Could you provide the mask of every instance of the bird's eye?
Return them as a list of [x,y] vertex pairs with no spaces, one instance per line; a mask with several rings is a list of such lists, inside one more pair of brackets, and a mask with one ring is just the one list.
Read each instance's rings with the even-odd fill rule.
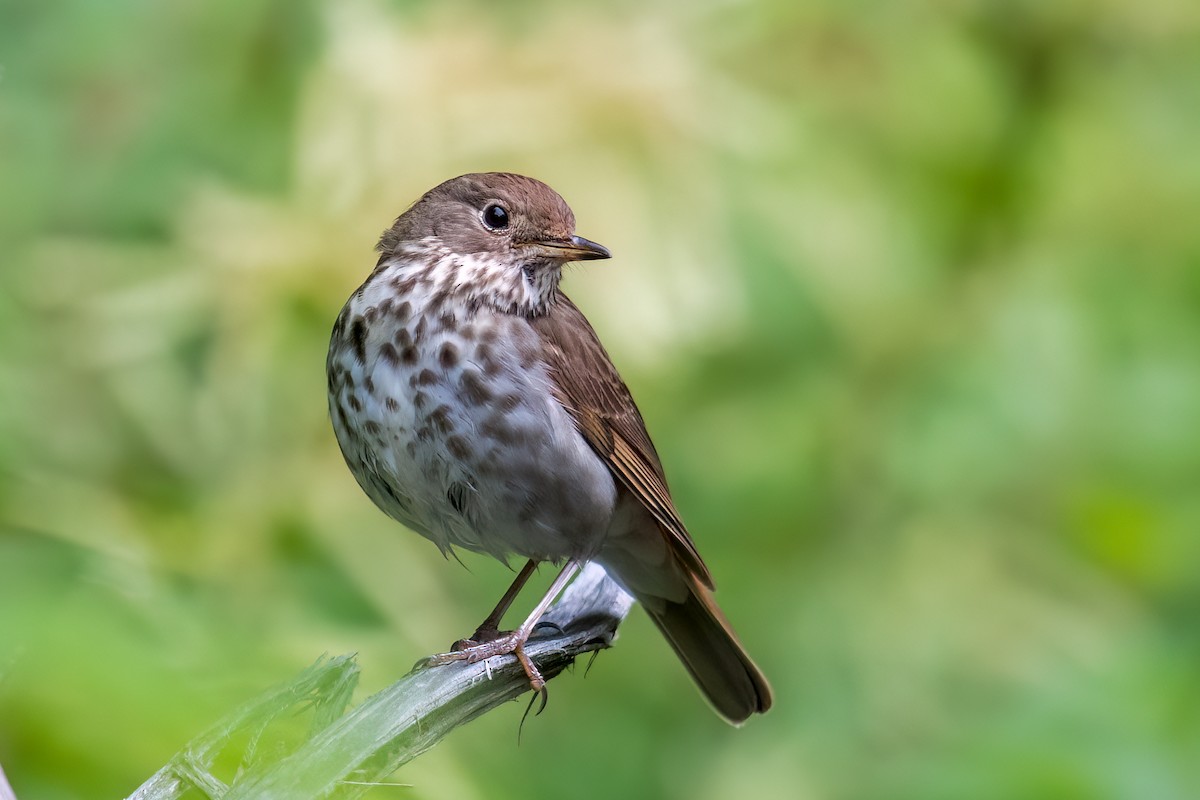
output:
[[494,203],[489,205],[484,209],[482,217],[484,224],[489,228],[493,230],[506,229],[509,225],[509,217],[508,213],[504,207]]

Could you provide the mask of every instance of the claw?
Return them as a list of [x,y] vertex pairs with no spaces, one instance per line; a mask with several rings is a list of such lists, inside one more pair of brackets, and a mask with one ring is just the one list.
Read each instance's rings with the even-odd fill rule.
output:
[[518,730],[518,745],[520,744],[523,728],[529,714],[535,703],[540,698],[541,702],[537,710],[534,715],[539,716],[545,708],[548,700],[548,689],[543,685],[531,698],[522,716]]

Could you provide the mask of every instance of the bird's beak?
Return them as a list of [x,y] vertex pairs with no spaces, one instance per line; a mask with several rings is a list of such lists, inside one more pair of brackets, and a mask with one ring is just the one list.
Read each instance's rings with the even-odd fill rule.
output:
[[602,245],[579,236],[573,236],[568,239],[562,239],[542,240],[531,243],[530,247],[545,258],[563,262],[605,259],[612,257],[610,251]]

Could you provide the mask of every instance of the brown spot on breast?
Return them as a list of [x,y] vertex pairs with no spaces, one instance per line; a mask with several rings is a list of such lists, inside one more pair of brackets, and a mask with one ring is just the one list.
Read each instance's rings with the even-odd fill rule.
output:
[[431,295],[428,302],[430,309],[440,309],[445,303],[449,296],[450,292],[448,285],[443,284],[436,289]]
[[522,402],[522,398],[520,394],[514,392],[510,392],[502,396],[496,404],[496,408],[503,413],[509,413],[518,407]]
[[453,482],[447,489],[447,498],[451,505],[457,513],[462,514],[466,508],[467,498],[469,490],[462,482]]
[[404,348],[400,355],[401,361],[407,365],[413,365],[417,363],[419,355],[417,349],[413,346],[409,346]]
[[439,383],[438,375],[430,369],[424,369],[409,379],[410,386],[429,386]]
[[428,317],[423,315],[422,315],[417,322],[413,332],[413,338],[414,344],[421,343],[424,339],[427,332],[428,324]]
[[446,440],[446,447],[453,456],[461,460],[465,460],[470,457],[471,451],[467,440],[461,436],[457,435],[451,435]]
[[353,393],[349,393],[347,396],[347,403],[354,412],[361,412],[363,408],[362,404],[357,395]]
[[366,357],[366,347],[367,329],[363,318],[360,316],[354,318],[350,326],[350,337],[356,360],[359,364],[364,364]]
[[463,371],[459,383],[463,398],[469,404],[475,406],[483,405],[489,402],[494,398],[494,394],[487,382],[479,371],[469,369]]
[[495,357],[492,347],[486,343],[478,345],[474,352],[474,360],[481,365],[485,375],[489,377],[494,377],[502,371],[502,364],[501,360]]
[[413,344],[413,340],[411,335],[407,328],[401,327],[396,332],[393,337],[393,340],[397,346],[402,348],[411,347]]
[[376,435],[381,432],[381,427],[379,423],[373,420],[369,420],[364,423],[364,428],[368,434]]
[[527,370],[531,368],[538,362],[540,355],[538,348],[533,343],[526,340],[520,340],[517,345],[517,349],[519,357],[519,363],[521,368]]
[[395,367],[400,363],[401,355],[390,342],[385,342],[380,349],[380,358],[387,362],[390,366]]
[[385,406],[389,412],[395,412],[399,411],[399,404],[395,397],[388,396],[385,400]]
[[418,280],[414,277],[405,278],[397,277],[392,280],[392,287],[397,295],[408,295],[415,287]]
[[479,429],[481,434],[496,441],[497,443],[506,445],[515,442],[514,429],[505,422],[503,415],[498,414],[489,417]]
[[439,362],[443,369],[449,369],[455,366],[459,360],[459,352],[457,347],[451,342],[444,342],[439,350],[438,357]]
[[369,375],[365,377],[364,386],[367,392],[373,395],[375,392],[375,385],[372,377]]
[[424,392],[418,391],[413,396],[412,400],[414,409],[421,410],[428,401],[428,397]]
[[474,341],[476,335],[475,326],[471,323],[466,323],[460,327],[459,334],[465,341],[470,342]]
[[483,327],[482,331],[479,335],[479,339],[482,343],[489,344],[495,343],[499,337],[499,331],[495,325],[488,325]]
[[403,322],[408,320],[411,316],[412,308],[410,301],[405,301],[394,307],[393,317],[399,321]]
[[451,409],[448,405],[442,404],[429,413],[428,418],[430,425],[442,434],[448,433],[454,429],[454,424],[450,416]]
[[452,312],[447,311],[438,316],[438,320],[439,330],[445,332],[455,332],[457,328],[457,316]]
[[332,335],[333,338],[341,338],[344,332],[347,315],[347,310],[344,308],[339,314],[335,321],[333,328]]

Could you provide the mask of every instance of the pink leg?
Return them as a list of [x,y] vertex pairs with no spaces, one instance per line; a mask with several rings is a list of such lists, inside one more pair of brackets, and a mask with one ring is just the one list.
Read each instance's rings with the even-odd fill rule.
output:
[[469,645],[461,649],[432,656],[425,660],[426,665],[435,666],[463,659],[471,663],[499,655],[514,654],[522,666],[534,691],[541,692],[546,682],[523,650],[525,644],[541,617],[581,567],[578,561],[570,560],[564,566],[543,598],[523,623],[515,630],[488,641]]
[[523,567],[496,606],[470,638],[456,641],[451,647],[451,651],[461,651],[476,645],[495,640],[500,636],[499,625],[503,617],[525,584],[539,565],[536,560],[530,559]]

